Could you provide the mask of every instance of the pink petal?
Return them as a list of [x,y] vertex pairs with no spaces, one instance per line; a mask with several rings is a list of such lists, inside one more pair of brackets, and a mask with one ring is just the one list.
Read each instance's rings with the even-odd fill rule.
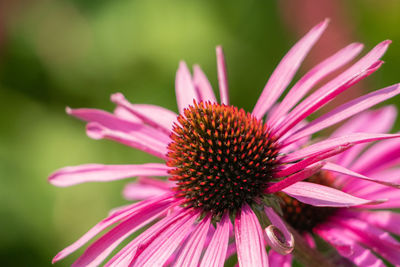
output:
[[298,182],[294,184],[282,190],[282,191],[291,196],[304,203],[315,206],[324,207],[347,207],[365,204],[372,204],[383,201],[382,200],[376,201],[368,200],[356,197],[336,189],[321,185],[307,182]]
[[169,203],[172,199],[170,194],[133,204],[126,207],[114,213],[101,221],[92,228],[85,234],[79,239],[69,246],[64,249],[55,256],[53,260],[53,263],[62,259],[78,249],[86,243],[91,239],[110,226],[117,222],[119,222],[131,216],[139,213],[148,207],[153,205],[157,203]]
[[400,249],[400,242],[398,241],[387,232],[373,225],[369,224],[363,220],[360,220],[360,218],[354,218],[341,216],[340,219],[337,215],[334,220],[335,222],[347,227],[348,228],[353,230],[372,239],[397,249]]
[[168,199],[167,201],[159,201],[145,207],[130,215],[130,217],[122,222],[107,233],[105,234],[87,248],[83,254],[74,262],[73,266],[86,266],[91,265],[96,266],[100,264],[122,241],[142,227],[151,222],[171,207],[172,200]]
[[268,120],[268,125],[274,125],[281,118],[287,115],[288,111],[295,106],[316,83],[329,74],[344,65],[350,61],[362,51],[363,45],[359,43],[353,43],[342,49],[316,66],[312,69],[306,74],[292,87],[276,110],[274,110]]
[[389,181],[380,180],[368,177],[358,173],[350,170],[342,166],[332,163],[327,163],[321,168],[324,170],[330,171],[344,175],[372,182],[396,188],[400,188],[400,184],[396,183],[388,182]]
[[379,68],[383,62],[379,61],[379,59],[384,53],[389,45],[390,41],[384,41],[378,45],[365,56],[344,72],[319,89],[308,97],[295,108],[290,113],[276,128],[277,130],[276,135],[281,136],[299,122],[331,100],[336,96],[362,79],[368,76]]
[[400,93],[400,85],[397,84],[392,86],[376,91],[358,98],[340,106],[339,107],[315,120],[310,123],[285,140],[285,143],[291,143],[302,138],[313,134],[323,129],[335,124],[352,116],[375,105],[388,99]]
[[185,62],[181,61],[178,70],[176,74],[176,78],[175,85],[177,101],[179,113],[182,114],[185,108],[193,104],[193,100],[199,101],[198,96],[194,86],[190,72]]
[[399,229],[400,221],[400,214],[396,212],[390,211],[375,211],[373,212],[358,212],[357,211],[356,216],[360,218],[360,220],[367,222],[369,224],[374,225],[386,231],[388,231],[397,235],[400,235],[400,227]]
[[396,138],[400,137],[400,134],[381,134],[359,133],[353,133],[355,134],[350,134],[346,136],[331,138],[321,141],[309,146],[294,152],[286,156],[282,160],[282,162],[291,162],[299,160],[308,157],[313,156],[320,153],[327,152],[334,149],[339,146],[348,145],[352,145],[380,140],[387,139]]
[[87,123],[86,131],[88,136],[94,139],[101,139],[106,138],[143,151],[158,157],[162,159],[168,159],[167,154],[168,151],[167,146],[170,142],[169,138],[161,132],[158,132],[144,125],[143,125],[134,132],[127,133],[111,129],[104,126],[100,124],[95,122]]
[[217,103],[216,96],[215,98],[214,92],[210,83],[206,76],[202,70],[199,65],[194,65],[193,70],[193,82],[197,91],[197,93],[199,96],[200,100],[205,102],[209,101],[213,103]]
[[130,183],[125,186],[125,187],[123,191],[123,195],[125,199],[130,200],[142,200],[161,195],[169,191],[170,190],[163,189],[150,185],[143,184],[137,183]]
[[177,116],[178,115],[173,112],[165,108],[153,105],[143,104],[132,104],[128,101],[125,98],[122,93],[116,93],[111,96],[111,101],[130,112],[135,116],[139,118],[144,122],[156,128],[163,130],[166,134],[170,134],[173,124],[176,120]]
[[339,146],[329,151],[325,152],[312,156],[300,161],[293,164],[286,168],[279,171],[274,174],[274,178],[275,177],[279,178],[287,176],[299,171],[316,162],[322,161],[322,160],[333,156],[343,152],[351,147],[351,145],[342,145],[344,146]]
[[118,117],[108,112],[102,110],[85,108],[76,109],[72,109],[68,107],[66,109],[67,114],[71,115],[82,120],[89,122],[96,122],[103,125],[108,128],[124,132],[131,132],[137,130],[143,123],[140,119],[140,123],[132,123],[132,121],[125,120]]
[[239,265],[242,267],[255,267],[253,266],[268,267],[268,259],[264,243],[263,232],[258,221],[257,216],[253,212],[249,206],[246,203],[242,208],[240,213],[236,216],[235,221],[235,236],[238,258]]
[[206,251],[203,257],[200,267],[223,267],[224,265],[227,252],[229,237],[230,227],[231,223],[229,217],[226,212],[219,223],[217,223],[216,230]]
[[[351,119],[344,124],[337,130],[331,135],[332,137],[345,135],[349,133],[361,132],[380,133],[387,133],[392,127],[396,119],[397,115],[397,109],[393,106],[387,106],[373,111],[363,112],[359,115]],[[334,160],[338,163],[343,166],[349,167],[350,165],[368,144],[361,144],[337,156],[338,157]]]
[[149,198],[155,196],[163,194],[170,191],[174,183],[168,181],[142,176],[140,177],[138,177],[136,182],[130,183],[126,185],[123,191],[124,198],[130,200],[141,200]]
[[387,266],[368,249],[360,245],[354,240],[342,234],[341,228],[340,228],[334,226],[329,229],[315,230],[319,235],[334,247],[336,248],[341,255],[349,259],[358,266],[364,266],[383,267]]
[[[167,230],[172,226],[180,224],[186,220],[190,216],[188,211],[184,211],[180,209],[170,214],[153,225],[137,237],[130,242],[115,255],[105,266],[129,266],[131,262],[135,257],[140,255],[149,245],[152,241],[162,233]],[[174,204],[178,205],[181,203],[176,203]]]
[[374,171],[374,172],[391,167],[392,165],[397,164],[400,157],[400,142],[397,140],[386,140],[388,141],[381,142],[371,147],[368,151],[368,153],[363,153],[353,165],[351,170],[361,173],[366,173]]
[[304,58],[326,28],[328,24],[328,20],[325,20],[313,28],[300,40],[291,48],[281,61],[272,74],[266,85],[253,110],[252,114],[259,119],[263,117],[265,114],[277,100],[293,78]]
[[117,117],[134,123],[143,123],[143,121],[137,117],[125,108],[120,106],[117,106],[114,110],[113,114]]
[[312,230],[334,247],[338,251],[341,256],[347,257],[353,254],[354,252],[354,247],[356,243],[355,240],[349,241],[343,238],[339,238],[342,236],[336,232],[341,231],[341,227],[339,227],[331,223],[325,223],[321,225],[319,225]]
[[369,247],[395,265],[400,265],[400,243],[386,232],[380,229],[361,221],[354,219],[342,218],[339,220],[335,220],[335,221],[351,231],[353,233],[344,233],[351,238],[358,239],[364,244]]
[[320,163],[316,163],[311,166],[300,171],[286,178],[269,186],[264,192],[264,193],[271,194],[276,192],[281,191],[285,188],[297,182],[301,181],[310,177],[314,174],[320,170],[325,163],[321,162]]
[[270,266],[275,267],[291,267],[292,265],[292,254],[282,255],[278,253],[273,250],[272,250],[267,254],[269,254],[268,257]]
[[308,232],[304,232],[306,233],[303,233],[303,237],[306,242],[307,243],[309,247],[314,248],[316,248],[316,244],[314,238],[312,234]]
[[139,249],[143,251],[137,252],[137,253],[132,261],[132,266],[149,267],[158,266],[162,266],[168,259],[179,245],[190,232],[191,227],[198,215],[192,213],[179,220],[172,224],[166,229],[147,242],[142,244],[143,248]]
[[62,187],[73,185],[86,182],[103,182],[116,180],[143,175],[156,176],[168,176],[169,167],[164,164],[154,163],[148,163],[150,164],[132,165],[111,165],[89,164],[65,167],[51,174],[48,179],[51,184]]
[[209,228],[210,224],[210,217],[206,217],[194,228],[193,232],[186,242],[185,246],[178,257],[174,265],[178,267],[184,267],[197,266],[202,252]]
[[[371,198],[375,198],[375,196],[381,196],[387,194],[391,196],[390,201],[392,197],[398,198],[397,197],[398,190],[396,189],[374,183],[369,183],[371,182],[364,181],[357,179],[347,179],[348,181],[347,183],[343,182],[342,190],[352,194],[357,194],[357,196],[364,197],[371,196]],[[394,169],[387,169],[383,171],[373,172],[370,173],[369,176],[378,180],[396,184],[400,183],[400,168]]]
[[144,185],[148,185],[164,190],[169,191],[171,187],[175,185],[175,182],[174,182],[167,180],[163,180],[145,176],[141,176],[140,178],[139,176],[137,182]]
[[229,105],[229,95],[228,84],[226,67],[224,54],[221,46],[217,46],[216,48],[217,60],[217,66],[218,76],[219,88],[220,94],[221,104]]

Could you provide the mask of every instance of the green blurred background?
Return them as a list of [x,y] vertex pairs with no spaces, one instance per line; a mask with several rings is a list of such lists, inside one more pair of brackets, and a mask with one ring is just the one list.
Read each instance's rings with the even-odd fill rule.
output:
[[[88,163],[141,163],[158,160],[143,153],[110,141],[95,141],[86,137],[83,123],[67,116],[64,111],[65,107],[94,107],[110,110],[114,107],[109,101],[109,94],[120,91],[132,102],[158,104],[176,111],[174,88],[174,77],[179,60],[184,59],[190,64],[199,63],[208,76],[214,88],[217,88],[216,78],[215,45],[224,45],[228,65],[231,103],[251,110],[269,75],[290,46],[313,25],[327,17],[331,18],[330,28],[309,56],[300,70],[300,74],[324,57],[353,41],[366,43],[366,49],[387,38],[394,41],[384,58],[386,63],[381,70],[343,97],[347,98],[392,84],[399,81],[400,51],[400,2],[395,0],[376,1],[368,0],[346,1],[317,0],[297,1],[207,1],[173,0],[169,1],[101,0],[38,0],[34,1],[4,0],[0,4],[0,115],[0,256],[3,266],[49,266],[52,258],[57,252],[74,241],[115,207],[126,204],[121,195],[121,191],[126,181],[84,184],[68,188],[56,188],[47,183],[47,175],[59,167]],[[55,266],[69,266],[81,251],[60,262]],[[389,103],[399,102],[399,97]]]

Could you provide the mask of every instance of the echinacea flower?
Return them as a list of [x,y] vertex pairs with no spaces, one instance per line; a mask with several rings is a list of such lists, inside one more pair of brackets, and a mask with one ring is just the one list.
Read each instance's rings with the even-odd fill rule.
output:
[[318,206],[344,207],[377,203],[373,200],[360,198],[330,187],[318,186],[317,191],[313,183],[295,183],[318,173],[324,165],[324,159],[337,155],[354,145],[385,139],[398,138],[400,134],[358,133],[348,134],[319,141],[305,147],[302,146],[312,134],[348,118],[399,93],[400,87],[396,85],[373,92],[341,106],[310,123],[305,123],[304,119],[357,82],[375,72],[384,63],[380,60],[390,42],[385,40],[344,71],[301,101],[320,80],[351,61],[361,52],[362,45],[357,43],[351,44],[317,65],[295,84],[278,105],[277,100],[288,86],[304,58],[327,26],[327,20],[312,28],[284,57],[268,81],[252,112],[248,113],[229,104],[228,87],[224,57],[221,47],[217,48],[218,75],[221,103],[217,102],[210,84],[201,69],[196,65],[192,77],[185,63],[181,62],[176,77],[176,92],[179,115],[158,106],[129,103],[120,93],[110,97],[117,107],[113,113],[92,109],[66,109],[69,114],[87,121],[87,134],[94,139],[110,139],[149,153],[165,160],[165,164],[157,163],[134,165],[111,165],[91,164],[63,168],[52,174],[49,179],[52,184],[59,186],[68,186],[89,181],[109,181],[132,177],[167,176],[171,181],[167,184],[148,179],[165,187],[138,187],[138,194],[151,195],[155,191],[162,192],[137,203],[117,209],[96,225],[77,241],[57,254],[53,262],[60,260],[82,246],[108,227],[116,225],[88,247],[74,264],[75,266],[98,265],[124,240],[141,228],[152,225],[130,242],[108,261],[106,266],[159,266],[170,264],[177,266],[223,266],[226,257],[237,251],[239,266],[268,266],[266,243],[280,253],[289,253],[293,248],[293,238],[273,208],[279,206],[277,192],[283,192],[307,204]]
[[[398,186],[400,179],[400,143],[396,140],[386,140],[367,148],[363,145],[354,147],[331,159],[323,166],[321,171],[307,180],[318,185],[324,185],[339,189],[345,192],[362,198],[387,199],[385,203],[377,205],[362,205],[348,208],[316,207],[302,203],[281,192],[285,204],[282,206],[283,216],[288,223],[305,237],[311,247],[315,247],[314,236],[319,236],[334,247],[341,256],[358,266],[386,266],[379,256],[396,266],[400,266],[400,242],[390,234],[400,235],[400,214],[390,209],[400,209],[400,193]],[[370,132],[385,133],[391,129],[397,115],[395,107],[389,106],[375,111],[364,112],[350,120],[334,132],[333,136],[366,131]],[[273,252],[269,254],[271,263],[277,266],[291,266],[292,255],[280,255]],[[343,258],[335,259],[343,262]]]

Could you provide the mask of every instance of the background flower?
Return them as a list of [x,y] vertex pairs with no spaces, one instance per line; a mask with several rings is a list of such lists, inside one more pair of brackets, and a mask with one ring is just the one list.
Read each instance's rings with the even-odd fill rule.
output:
[[[223,44],[228,54],[232,102],[248,110],[252,108],[269,74],[279,61],[278,55],[283,55],[294,42],[309,28],[326,17],[331,17],[331,27],[335,28],[338,18],[322,11],[301,30],[293,30],[281,16],[282,8],[272,1],[203,1],[199,2],[171,1],[167,4],[162,1],[88,1],[84,0],[64,1],[21,1],[8,0],[0,2],[0,104],[2,128],[0,135],[0,216],[4,218],[0,232],[0,251],[4,265],[23,266],[46,266],[61,246],[75,239],[105,215],[104,211],[125,203],[118,197],[125,182],[85,185],[59,190],[48,185],[43,178],[56,168],[88,162],[99,162],[117,164],[122,162],[143,163],[154,160],[152,156],[109,142],[96,142],[85,137],[80,123],[64,115],[65,105],[112,108],[107,95],[119,90],[134,102],[151,103],[176,110],[173,89],[174,73],[180,58],[190,59],[190,63],[200,61],[215,88],[216,82],[215,59],[211,52],[217,44]],[[400,57],[398,17],[399,1],[336,1],[348,14],[345,26],[352,25],[351,40],[362,40],[369,47],[388,37],[395,42],[383,59],[388,59],[384,69],[367,80],[368,85],[360,88],[364,91],[397,82]],[[61,262],[58,266],[69,266],[73,258]],[[306,62],[312,61],[317,56],[312,51]],[[81,205],[95,201],[96,206]]]
[[[383,141],[376,144],[367,146],[363,145],[352,148],[333,158],[323,167],[321,172],[310,178],[308,182],[339,188],[344,191],[360,197],[378,199],[388,199],[385,203],[374,205],[363,205],[344,209],[312,207],[308,205],[304,205],[282,193],[281,195],[287,205],[282,206],[284,217],[289,224],[306,238],[310,246],[315,247],[317,236],[329,243],[344,257],[358,266],[386,266],[384,262],[379,256],[396,266],[400,264],[400,244],[392,235],[399,235],[398,226],[400,222],[400,217],[397,211],[400,207],[400,195],[398,186],[390,183],[400,183],[399,172],[400,155],[399,142]],[[364,112],[351,119],[333,133],[332,136],[367,131],[382,133],[390,131],[397,116],[397,112],[393,105],[376,110]],[[270,253],[272,264],[286,265],[292,263],[292,257],[279,255],[275,253]],[[336,256],[337,264],[344,259]],[[376,179],[375,182],[370,182],[371,178]]]

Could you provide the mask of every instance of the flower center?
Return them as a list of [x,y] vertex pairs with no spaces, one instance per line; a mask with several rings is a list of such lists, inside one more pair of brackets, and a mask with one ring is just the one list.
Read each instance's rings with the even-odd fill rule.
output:
[[198,208],[215,216],[220,215],[226,211],[233,213],[246,203],[250,205],[260,197],[267,186],[267,182],[271,181],[274,168],[278,164],[276,159],[278,152],[276,139],[271,136],[269,128],[259,120],[243,110],[236,107],[202,102],[198,103],[194,102],[194,106],[189,106],[178,118],[179,123],[175,124],[171,136],[173,142],[169,144],[169,149],[167,166],[176,167],[170,171],[172,181],[176,181],[176,197],[185,199],[185,206]]
[[[296,230],[301,233],[307,232],[312,233],[312,229],[319,224],[324,222],[332,215],[338,210],[338,208],[324,207],[316,207],[311,205],[305,204],[289,196],[282,192],[279,192],[278,194],[284,202],[281,206],[283,212],[283,216],[286,222],[290,224]],[[304,181],[320,184],[327,186],[333,187],[333,178],[330,173],[325,171],[322,171],[315,174],[309,178]]]

